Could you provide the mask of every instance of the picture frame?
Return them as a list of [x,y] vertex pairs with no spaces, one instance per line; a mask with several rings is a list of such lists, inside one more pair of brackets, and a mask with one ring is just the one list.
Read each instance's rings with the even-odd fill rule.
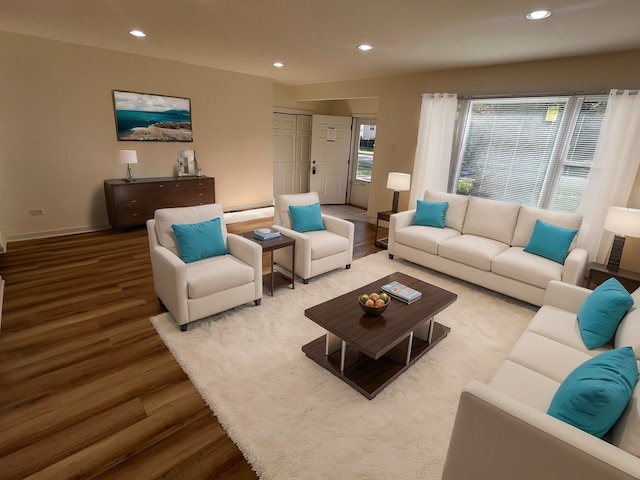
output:
[[177,176],[180,178],[186,176],[200,176],[199,174],[200,170],[197,163],[195,152],[195,150],[178,150],[177,155]]
[[117,90],[112,91],[117,141],[149,141],[172,142],[193,142],[191,115],[191,102],[189,98],[177,97]]

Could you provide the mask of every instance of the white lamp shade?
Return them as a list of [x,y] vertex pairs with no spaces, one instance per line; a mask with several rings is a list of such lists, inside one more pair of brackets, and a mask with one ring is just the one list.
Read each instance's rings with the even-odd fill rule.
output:
[[391,190],[398,191],[405,191],[410,190],[410,174],[405,173],[393,172],[388,173],[388,179],[386,188]]
[[137,162],[137,152],[134,150],[120,150],[120,163],[127,164],[136,164]]
[[618,235],[636,237],[640,237],[640,210],[622,207],[614,207],[609,208],[605,222],[604,229]]

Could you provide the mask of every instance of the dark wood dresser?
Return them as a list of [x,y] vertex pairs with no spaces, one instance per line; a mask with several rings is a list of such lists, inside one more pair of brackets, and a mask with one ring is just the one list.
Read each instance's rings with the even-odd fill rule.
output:
[[112,179],[104,181],[104,187],[109,221],[112,227],[117,229],[142,225],[153,216],[156,209],[162,208],[191,206],[211,203],[215,203],[215,183],[213,177],[184,177],[180,179],[173,177],[160,177],[156,178],[144,178],[138,179],[134,182],[128,182],[122,179]]

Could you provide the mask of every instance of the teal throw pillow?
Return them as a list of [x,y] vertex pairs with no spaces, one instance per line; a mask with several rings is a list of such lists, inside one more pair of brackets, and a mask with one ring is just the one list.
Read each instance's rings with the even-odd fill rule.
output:
[[216,218],[211,220],[194,224],[173,224],[172,226],[178,245],[182,260],[186,263],[192,262],[206,258],[227,254],[228,252],[226,248],[222,234],[220,218]]
[[618,327],[624,316],[634,303],[633,298],[617,279],[612,277],[601,284],[589,295],[579,310],[577,315],[580,332],[586,346],[590,349],[599,347],[607,343],[614,337]]
[[305,206],[289,206],[289,211],[293,230],[299,232],[303,232],[321,230],[326,230],[322,219],[320,202]]
[[541,256],[561,264],[564,264],[570,246],[573,239],[577,233],[577,230],[568,229],[553,225],[537,219],[531,236],[527,245],[525,246],[524,251],[530,253]]
[[621,415],[626,407],[637,381],[638,375],[637,361],[632,347],[625,347],[604,352],[587,361],[572,371],[561,384],[553,398],[547,413],[552,416],[597,437],[602,437],[615,423]]
[[433,202],[417,200],[416,212],[411,225],[432,226],[430,227],[445,228],[445,217],[448,206],[448,202]]

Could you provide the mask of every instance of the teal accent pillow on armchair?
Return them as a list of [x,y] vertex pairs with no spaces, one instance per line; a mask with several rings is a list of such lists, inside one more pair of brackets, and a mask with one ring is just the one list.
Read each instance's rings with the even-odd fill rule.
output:
[[289,211],[293,230],[299,232],[303,232],[321,230],[326,230],[322,219],[320,202],[305,206],[289,206]]
[[206,258],[228,254],[222,234],[220,218],[216,218],[211,220],[194,224],[173,224],[172,228],[175,234],[182,260],[186,263],[192,262]]

